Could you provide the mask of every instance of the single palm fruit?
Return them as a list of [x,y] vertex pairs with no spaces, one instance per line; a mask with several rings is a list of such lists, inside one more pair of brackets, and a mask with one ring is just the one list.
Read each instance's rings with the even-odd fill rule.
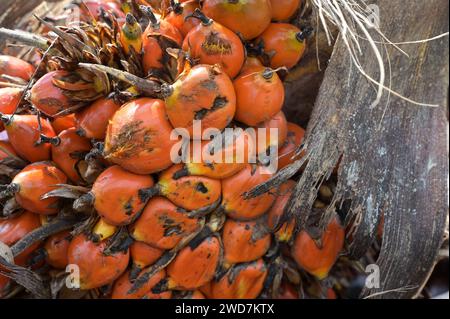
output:
[[220,280],[216,281],[214,280],[202,288],[202,290],[208,298],[215,299],[255,299],[260,295],[264,287],[264,284],[268,275],[268,271],[267,267],[262,259],[259,259],[250,263],[246,263],[233,266]]
[[252,221],[242,222],[229,219],[225,223],[223,229],[222,238],[224,249],[224,258],[225,268],[228,268],[230,265],[239,263],[250,262],[263,257],[269,249],[271,242],[271,236],[262,221]]
[[106,133],[109,122],[117,111],[118,111],[121,106],[112,99],[102,98],[80,111],[75,114],[76,126],[78,130],[78,134],[87,138],[92,139],[100,140],[104,140],[106,136]]
[[170,201],[162,197],[156,197],[150,200],[140,216],[134,224],[130,226],[130,233],[134,239],[148,244],[156,248],[164,250],[174,248],[184,237],[197,231],[200,227],[200,219],[194,217],[190,217],[185,211],[181,210]]
[[[145,284],[135,292],[129,295],[128,292],[134,284],[130,280],[130,272],[128,271],[123,274],[114,284],[111,297],[113,299],[142,299],[147,293],[151,292],[152,288],[165,278],[166,274],[165,270],[161,270],[149,278]],[[170,299],[171,295],[171,291],[165,292],[148,299]]]
[[[10,115],[14,113],[18,105],[23,93],[23,89],[19,88],[6,87],[4,88],[0,88],[0,113],[3,114]],[[0,122],[0,130],[3,130],[3,126]]]
[[[34,84],[31,90],[30,100],[34,107],[35,107],[46,115],[53,117],[63,113],[71,108],[71,104],[69,98],[65,95],[61,89],[54,84],[58,78],[68,77],[70,73],[63,70],[58,70],[46,74]],[[82,85],[73,84],[73,90],[80,89],[84,86]]]
[[247,164],[246,168],[235,175],[229,178],[222,180],[222,207],[228,216],[237,220],[250,220],[255,219],[261,216],[269,210],[276,197],[269,193],[267,193],[251,199],[244,199],[244,194],[260,184],[265,182],[270,179],[273,175],[260,166],[254,166]]
[[245,168],[255,157],[256,152],[254,136],[246,131],[239,129],[231,130],[229,135],[226,128],[224,133],[216,136],[217,140],[207,141],[195,141],[191,142],[190,154],[185,154],[187,159],[184,159],[185,166],[179,171],[175,173],[174,178],[177,179],[186,176],[204,176],[215,179],[223,179],[228,178],[236,174]]
[[245,51],[241,39],[232,31],[218,23],[207,17],[198,8],[190,17],[198,19],[202,22],[190,31],[186,36],[183,43],[183,50],[189,53],[190,57],[197,60],[202,64],[208,64],[212,65],[219,64],[227,75],[231,78],[236,77],[241,69],[245,58]]
[[20,157],[29,161],[30,162],[35,162],[49,160],[51,156],[51,144],[39,143],[41,133],[42,134],[50,138],[56,136],[53,128],[48,120],[41,119],[41,130],[39,130],[39,121],[37,115],[16,115],[12,116],[2,116],[3,123],[8,134],[9,140],[15,150]]
[[177,143],[170,138],[173,128],[167,119],[164,102],[161,100],[146,98],[141,98],[130,102],[121,107],[115,114],[108,127],[106,136],[104,153],[106,159],[118,165],[131,172],[138,174],[150,174],[161,171],[171,166],[172,162],[170,154],[172,147]]
[[302,31],[293,25],[285,23],[271,23],[269,27],[264,32],[256,41],[264,48],[266,62],[271,68],[276,69],[281,67],[285,67],[289,69],[295,66],[300,60],[304,54],[306,47],[306,39],[312,31],[308,28]]
[[267,223],[269,228],[274,231],[274,237],[280,242],[288,242],[292,239],[295,227],[295,220],[287,221],[280,225],[280,222],[283,216],[285,207],[288,203],[294,189],[296,185],[296,181],[290,180],[281,185],[277,191],[278,192],[278,196],[268,214],[268,219]]
[[275,156],[275,151],[278,152],[279,148],[286,142],[288,131],[288,126],[286,118],[283,112],[281,111],[274,116],[270,119],[257,125],[256,129],[256,140],[255,145],[257,145],[258,154],[258,158],[261,163],[266,164],[268,159],[273,155]]
[[11,183],[2,193],[2,195],[14,195],[17,202],[20,206],[29,211],[37,214],[48,215],[56,214],[59,211],[58,198],[51,198],[41,199],[47,193],[58,188],[57,184],[66,184],[68,179],[64,173],[50,162],[37,162],[27,166],[19,173],[15,176]]
[[8,75],[8,76],[20,78],[28,82],[35,71],[33,66],[27,62],[15,57],[6,55],[0,55],[0,75]]
[[80,289],[85,290],[97,288],[114,282],[127,268],[129,261],[129,250],[105,254],[105,250],[108,246],[110,238],[99,242],[94,242],[85,234],[79,234],[73,238],[69,246],[68,253],[68,258],[69,264],[73,264],[79,266],[80,284]]
[[211,128],[221,130],[228,126],[231,122],[235,114],[236,108],[236,94],[232,82],[219,65],[207,65],[201,64],[185,70],[173,85],[167,85],[163,86],[163,94],[165,98],[167,114],[172,125],[177,129],[184,128],[193,136],[193,125],[195,120],[201,121],[202,133]]
[[236,109],[236,120],[250,126],[256,126],[261,122],[267,121],[281,111],[285,97],[285,92],[283,84],[275,71],[269,68],[262,67],[258,68],[254,67],[251,73],[243,73],[233,82],[236,93],[237,104]]
[[183,37],[184,37],[195,27],[201,22],[194,19],[185,19],[190,15],[200,6],[197,0],[191,0],[182,2],[180,1],[172,1],[170,11],[164,19],[179,30]]
[[278,154],[279,158],[278,159],[278,168],[281,169],[287,166],[302,157],[303,153],[298,156],[295,156],[297,150],[300,146],[303,141],[305,133],[305,130],[299,126],[293,123],[288,123],[288,131],[287,138],[284,144],[280,148]]
[[130,253],[132,261],[132,264],[130,272],[130,277],[132,280],[136,279],[141,272],[144,268],[152,265],[159,259],[160,259],[164,252],[165,251],[151,246],[143,242],[134,241],[130,248]]
[[77,134],[77,130],[73,127],[60,133],[57,137],[53,139],[51,150],[53,160],[64,173],[68,176],[70,180],[77,184],[83,184],[84,182],[83,178],[82,178],[78,169],[78,165],[80,161],[84,160],[84,157],[92,148],[90,141],[86,138],[82,137]]
[[131,49],[135,51],[135,52],[139,54],[141,53],[143,44],[142,39],[142,30],[140,25],[134,16],[129,12],[126,16],[125,23],[122,27],[120,33],[120,41],[124,50],[125,54],[129,54]]
[[203,3],[202,9],[205,14],[226,27],[239,34],[246,40],[250,40],[255,38],[261,34],[266,29],[270,23],[272,14],[271,11],[271,4],[270,0],[205,0]]
[[221,183],[217,180],[202,176],[186,176],[178,179],[174,179],[174,174],[184,167],[180,164],[173,166],[160,174],[158,183],[152,188],[141,190],[141,197],[145,201],[156,195],[164,196],[177,206],[189,211],[193,211],[212,207],[220,200],[221,192]]
[[343,248],[345,236],[345,232],[338,219],[338,217],[334,217],[331,221],[318,242],[311,237],[306,230],[302,230],[296,237],[291,252],[292,256],[297,263],[299,267],[321,280],[327,277],[330,270],[335,263],[339,255]]
[[290,19],[295,13],[299,8],[301,4],[301,0],[271,0],[272,12],[272,19],[278,21],[285,21]]
[[[94,207],[100,216],[109,224],[116,226],[120,226],[127,225],[134,221],[136,217],[142,210],[146,203],[142,201],[138,191],[154,186],[153,178],[149,175],[138,175],[127,171],[116,165],[108,168],[100,174],[93,185],[91,191],[79,199],[80,202],[89,201],[92,202]],[[79,202],[75,202],[73,206],[77,206]]]
[[218,267],[221,253],[221,247],[220,242],[215,236],[211,236],[204,239],[195,239],[191,241],[189,245],[181,250],[173,261],[169,265],[167,268],[167,273],[168,279],[165,285],[168,290],[194,290],[204,285],[213,279]]

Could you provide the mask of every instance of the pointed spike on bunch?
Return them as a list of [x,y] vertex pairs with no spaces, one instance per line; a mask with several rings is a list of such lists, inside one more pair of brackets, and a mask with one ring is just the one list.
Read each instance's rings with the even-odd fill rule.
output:
[[149,96],[156,96],[160,93],[161,89],[161,85],[155,81],[142,79],[130,73],[101,65],[98,64],[80,63],[79,66],[88,70],[95,72],[104,72],[114,77],[119,80],[127,83],[139,89],[143,93]]
[[38,35],[28,32],[21,30],[13,30],[1,27],[0,30],[0,38],[6,38],[17,41],[25,45],[31,46],[40,49],[44,51],[48,49],[50,45],[50,41],[47,39]]
[[158,19],[156,17],[153,12],[152,8],[149,6],[142,5],[139,7],[142,13],[150,20],[150,24],[153,26],[157,26],[159,23]]

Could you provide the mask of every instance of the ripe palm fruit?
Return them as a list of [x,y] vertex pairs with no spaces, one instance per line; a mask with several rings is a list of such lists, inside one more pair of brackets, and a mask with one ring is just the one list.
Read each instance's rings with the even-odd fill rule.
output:
[[344,245],[345,232],[338,219],[338,217],[334,217],[331,221],[324,232],[318,244],[308,233],[306,230],[302,230],[296,237],[291,252],[292,256],[299,266],[300,267],[321,280],[327,277],[330,270],[336,261],[336,260]]
[[217,281],[214,280],[202,288],[202,290],[208,298],[215,299],[255,299],[260,295],[263,289],[268,273],[267,267],[262,259],[259,259],[250,263],[246,263],[233,266],[227,273],[227,274]]
[[68,250],[72,236],[69,231],[64,231],[49,237],[45,242],[43,247],[44,251],[45,258],[47,263],[51,266],[58,269],[65,269],[68,264]]
[[[257,125],[256,130],[256,140],[257,150],[259,151],[258,158],[264,165],[264,162],[260,160],[266,158],[263,156],[266,156],[274,154],[274,151],[279,149],[285,142],[287,138],[288,130],[287,121],[284,113],[281,111],[274,116],[270,119]],[[272,134],[272,130],[276,130],[274,131],[278,134]],[[262,131],[258,130],[260,129],[265,129]]]
[[258,259],[264,256],[270,247],[271,241],[271,236],[262,221],[254,221],[242,222],[229,219],[224,223],[222,238],[224,249],[224,258],[225,268],[228,268],[230,265],[239,263],[250,262]]
[[152,265],[159,259],[160,259],[164,252],[163,250],[153,247],[143,242],[134,241],[130,247],[130,255],[132,260],[132,264],[129,276],[132,280],[136,279],[139,274],[144,268]]
[[188,246],[182,249],[177,255],[175,259],[171,262],[167,268],[167,281],[162,285],[169,290],[194,290],[204,285],[213,279],[218,267],[221,254],[221,245],[219,240],[213,235],[203,239],[201,235],[198,237],[193,239]]
[[[11,246],[31,232],[41,226],[40,220],[38,215],[28,212],[24,212],[19,215],[12,218],[0,220],[0,241],[6,245]],[[41,244],[38,242],[31,246],[14,258],[14,264],[21,266],[25,266],[28,259],[32,252]],[[0,298],[4,296],[8,291],[9,285],[11,281],[8,277],[0,274]],[[0,267],[0,271],[5,271],[1,266]]]
[[292,239],[295,227],[295,220],[287,221],[280,225],[281,220],[283,216],[285,207],[288,203],[294,189],[296,185],[296,181],[290,180],[281,185],[278,190],[278,196],[268,214],[268,226],[274,233],[274,237],[280,242],[288,242]]
[[108,246],[110,239],[106,239],[98,243],[94,242],[85,234],[79,234],[73,238],[69,246],[68,253],[68,258],[69,264],[74,264],[79,267],[80,283],[80,289],[87,290],[97,288],[114,282],[127,268],[129,260],[129,250],[116,252],[110,252],[105,255],[105,251]]
[[51,147],[52,159],[71,181],[77,184],[83,184],[84,181],[80,174],[78,167],[79,162],[83,160],[85,156],[92,148],[90,141],[87,139],[78,135],[76,128],[73,127],[60,133],[58,136],[49,140],[52,145]]
[[251,220],[259,217],[269,210],[276,198],[271,194],[267,193],[251,199],[244,199],[244,194],[258,185],[263,183],[270,179],[273,175],[265,171],[263,167],[259,166],[252,166],[247,163],[247,167],[232,177],[222,180],[222,207],[228,216],[237,220]]
[[109,124],[106,137],[104,150],[105,158],[113,163],[117,164],[129,171],[138,174],[151,174],[165,169],[172,165],[172,161],[170,155],[170,151],[175,142],[170,139],[171,133],[173,129],[167,118],[164,102],[160,100],[147,98],[141,98],[130,102],[121,107],[115,114]]
[[[65,116],[55,118],[51,123],[52,126],[56,134],[60,134],[63,131],[72,128],[76,126],[75,116],[74,114],[70,114]],[[106,127],[105,130],[106,132]]]
[[282,21],[289,20],[295,13],[299,8],[301,3],[301,0],[271,0],[272,14],[272,19],[278,21]]
[[223,71],[220,66],[203,65],[199,65],[186,69],[173,85],[163,85],[167,114],[173,127],[187,129],[191,136],[193,135],[193,120],[200,120],[202,125],[202,133],[211,128],[222,130],[230,124],[235,114],[236,108],[236,97],[233,85],[230,79]]
[[171,48],[180,48],[183,40],[183,37],[177,28],[165,20],[158,20],[153,13],[151,9],[147,7],[143,7],[143,9],[150,21],[149,25],[145,30],[143,36],[143,54],[142,63],[145,74],[155,74],[159,76],[163,76],[167,73],[171,73],[169,64],[170,56],[166,49]]
[[269,68],[261,67],[260,68],[254,67],[250,73],[243,73],[233,82],[236,93],[236,99],[237,103],[236,110],[236,120],[250,126],[255,126],[262,122],[267,121],[281,111],[285,97],[285,92],[283,84],[275,71]]
[[122,27],[120,31],[120,41],[124,50],[125,54],[130,54],[130,51],[133,50],[137,53],[140,54],[142,50],[143,43],[142,42],[142,30],[140,25],[137,21],[135,17],[129,12],[126,16],[125,23]]
[[39,143],[40,133],[50,138],[55,136],[55,133],[49,121],[41,119],[41,130],[39,130],[39,121],[37,115],[15,115],[13,116],[2,116],[2,120],[9,137],[11,144],[19,156],[31,162],[45,161],[50,159],[51,147],[49,144],[43,143]]
[[[69,77],[69,72],[62,70],[50,72],[39,79],[33,86],[31,90],[30,100],[34,107],[48,116],[55,117],[71,109],[71,104],[68,97],[63,92],[60,88],[54,85],[60,78]],[[73,84],[73,90],[81,89],[83,85]]]
[[200,7],[197,0],[192,0],[181,2],[172,0],[171,3],[170,11],[164,19],[178,29],[184,38],[194,27],[201,23],[200,21],[192,19],[185,19],[190,15],[198,8]]
[[58,188],[57,184],[63,184],[67,183],[67,177],[63,172],[51,163],[47,162],[38,162],[26,166],[20,173],[15,176],[10,185],[9,184],[0,196],[9,196],[14,195],[17,202],[20,206],[29,211],[37,214],[48,215],[56,214],[58,211],[58,198],[51,198],[41,199],[47,193]]
[[131,173],[123,169],[119,166],[115,165],[108,168],[102,172],[95,182],[90,192],[80,198],[74,203],[74,207],[84,207],[85,202],[93,203],[94,207],[100,216],[109,224],[116,226],[120,226],[127,225],[134,221],[137,215],[145,207],[145,202],[141,200],[139,193],[140,189],[145,189],[153,186],[154,182],[152,177],[148,175],[139,175]]
[[165,270],[161,270],[149,278],[145,284],[135,292],[129,295],[128,292],[134,284],[130,280],[130,272],[125,272],[114,284],[111,299],[141,299],[145,297],[148,299],[170,299],[171,295],[170,291],[159,294],[151,294],[152,288],[156,286],[159,282],[165,278],[166,274]]
[[34,67],[30,64],[18,58],[11,56],[4,55],[0,55],[0,75],[8,75],[8,76],[20,78],[26,81],[30,80],[30,79],[34,72]]
[[245,168],[247,164],[255,152],[255,147],[253,137],[245,131],[237,131],[231,136],[225,133],[221,135],[223,141],[218,148],[213,142],[193,143],[192,150],[193,154],[198,153],[202,155],[200,161],[190,156],[183,169],[175,173],[174,177],[175,179],[190,175],[199,176],[204,176],[216,179],[223,179],[228,178],[236,174]]
[[287,166],[297,159],[301,158],[302,154],[296,158],[295,155],[297,150],[301,144],[303,140],[305,134],[305,130],[299,126],[293,123],[288,123],[288,132],[286,141],[279,150],[278,155],[279,155],[278,164],[279,170]]
[[162,197],[155,197],[149,201],[142,214],[130,228],[130,233],[134,239],[148,244],[156,248],[165,250],[174,248],[184,237],[197,231],[201,226],[201,220],[194,217],[190,217],[187,213],[180,209],[168,200]]
[[[14,113],[18,105],[23,92],[24,91],[20,88],[4,87],[6,88],[0,88],[0,113],[10,115]],[[1,124],[0,123],[0,127],[1,131],[3,129],[3,125]]]
[[242,42],[238,36],[232,31],[218,23],[207,17],[198,9],[190,16],[200,20],[201,24],[192,29],[186,36],[184,40],[182,49],[189,53],[190,57],[199,61],[199,63],[212,65],[219,64],[227,75],[231,78],[236,77],[241,69],[244,62],[245,52]]
[[221,185],[220,181],[206,177],[200,176],[186,176],[178,179],[174,179],[174,174],[182,169],[182,165],[175,165],[160,174],[158,183],[153,187],[140,192],[141,198],[145,201],[156,195],[164,196],[177,206],[189,211],[201,210],[214,208],[217,205],[221,195]]
[[112,99],[105,98],[101,98],[89,106],[80,111],[75,114],[76,126],[78,130],[78,134],[87,138],[92,139],[100,140],[104,140],[106,136],[106,133],[109,122],[120,107],[121,106]]
[[271,20],[271,5],[270,0],[204,0],[202,9],[205,14],[226,27],[239,34],[246,40],[250,40],[255,38],[261,34],[268,26]]
[[270,25],[258,39],[257,41],[264,49],[266,56],[265,64],[269,64],[271,68],[277,69],[275,68],[285,67],[289,69],[295,66],[301,60],[306,48],[306,39],[312,31],[307,28],[303,31],[302,31],[293,25],[284,23],[271,23]]

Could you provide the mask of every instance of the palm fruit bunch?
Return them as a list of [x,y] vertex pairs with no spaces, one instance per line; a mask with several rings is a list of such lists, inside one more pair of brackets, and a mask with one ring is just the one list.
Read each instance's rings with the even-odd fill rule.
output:
[[[0,143],[1,201],[3,208],[0,224],[0,242],[12,256],[0,258],[0,297],[10,297],[21,291],[15,281],[29,289],[16,275],[18,270],[35,272],[43,288],[51,286],[52,297],[63,294],[67,267],[76,267],[79,278],[77,288],[81,297],[94,295],[100,298],[274,298],[333,297],[332,285],[324,281],[343,248],[344,231],[336,214],[325,230],[316,228],[316,220],[306,229],[297,229],[295,220],[286,220],[284,212],[296,182],[290,179],[277,190],[250,199],[243,196],[303,155],[296,152],[303,140],[305,129],[287,121],[282,109],[285,97],[283,78],[287,71],[298,64],[308,46],[311,29],[289,23],[302,5],[301,0],[236,0],[142,1],[87,0],[73,2],[67,16],[79,12],[78,24],[38,18],[42,28],[41,34],[1,29],[0,34],[34,48],[39,62],[35,65],[11,56],[0,56],[0,108],[2,136]],[[173,160],[173,150],[180,141],[172,137],[174,130],[187,132],[191,137],[199,120],[203,136],[212,128],[224,135],[228,127],[238,132],[212,149],[207,140],[191,141],[188,154],[204,154],[199,162],[188,156],[176,164]],[[237,157],[238,144],[250,153],[277,154],[277,170],[267,170],[267,156],[252,162],[250,156]],[[332,187],[327,187],[315,208],[319,220],[332,196]],[[248,133],[247,128],[276,129],[276,137]],[[222,161],[231,152],[233,161]]]

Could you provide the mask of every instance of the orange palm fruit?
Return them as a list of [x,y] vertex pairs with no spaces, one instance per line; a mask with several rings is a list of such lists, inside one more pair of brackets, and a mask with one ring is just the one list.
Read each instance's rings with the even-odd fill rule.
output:
[[64,95],[63,91],[53,84],[60,78],[63,78],[69,76],[69,72],[62,70],[48,72],[34,84],[31,90],[30,101],[40,111],[48,116],[54,117],[70,109],[71,105],[68,97]]
[[[0,88],[0,113],[3,114],[10,115],[14,113],[23,93],[23,89],[17,88],[6,87],[4,88]],[[0,131],[4,128],[2,123],[0,123]]]
[[275,71],[269,68],[261,67],[259,68],[253,67],[252,71],[242,74],[233,82],[236,93],[236,99],[237,103],[236,110],[236,120],[250,126],[255,126],[262,122],[270,120],[274,116],[281,111],[285,97],[285,92],[283,84]]
[[287,121],[284,113],[281,111],[274,116],[270,119],[257,125],[255,128],[256,132],[256,140],[255,145],[257,146],[258,154],[258,158],[260,162],[264,163],[265,156],[272,155],[276,151],[286,142],[288,131]]
[[226,275],[222,277],[219,281],[211,281],[209,289],[205,289],[207,297],[213,299],[255,299],[260,295],[264,287],[264,284],[268,275],[268,271],[267,267],[262,259],[259,259],[250,263],[247,263],[236,265],[228,271]]
[[293,123],[288,123],[288,131],[287,138],[284,144],[280,148],[278,153],[279,157],[278,162],[278,168],[281,169],[285,167],[294,162],[294,160],[301,158],[301,154],[299,158],[293,158],[297,150],[303,141],[305,133],[305,130],[299,126]]
[[51,153],[51,144],[39,143],[40,133],[50,138],[55,136],[55,133],[49,121],[41,118],[42,131],[39,131],[38,117],[35,115],[14,115],[14,117],[4,116],[2,118],[6,130],[11,144],[19,156],[31,162],[35,162],[49,160]]
[[0,55],[0,75],[8,75],[8,76],[20,78],[26,81],[30,80],[30,79],[34,72],[34,67],[27,62],[15,57],[11,56],[4,55]]
[[272,12],[272,19],[278,21],[282,21],[289,20],[295,13],[299,8],[301,4],[301,0],[271,0]]
[[101,98],[89,106],[83,109],[75,114],[76,126],[78,130],[78,134],[87,138],[91,139],[104,140],[106,136],[106,133],[109,122],[120,107],[113,99]]
[[236,108],[236,96],[232,82],[229,78],[218,65],[198,65],[183,72],[176,82],[172,86],[166,85],[164,88],[164,92],[167,114],[173,127],[187,129],[191,136],[193,135],[193,123],[195,119],[201,121],[202,133],[211,128],[222,130],[230,124],[235,114]]
[[249,74],[258,70],[262,67],[263,67],[261,60],[256,57],[252,56],[247,56],[247,57],[241,70],[240,75]]
[[168,67],[167,64],[170,57],[167,51],[168,48],[181,48],[183,37],[178,29],[174,25],[163,19],[158,20],[155,16],[150,8],[144,8],[144,11],[151,22],[145,30],[142,37],[143,45],[143,54],[142,63],[144,71],[147,74],[151,73],[156,74],[160,74],[166,71]]
[[213,206],[219,201],[221,194],[221,183],[217,180],[202,176],[187,176],[176,179],[174,177],[175,173],[184,167],[180,163],[179,165],[175,165],[160,174],[158,183],[154,187],[141,191],[141,198],[150,198],[158,194],[165,197],[177,206],[189,211],[193,211]]
[[167,289],[186,290],[194,290],[204,285],[208,282],[212,280],[217,270],[221,253],[221,247],[220,242],[215,236],[211,236],[204,239],[195,239],[186,247],[181,250],[173,261],[168,265],[167,270],[168,281],[166,282]]
[[91,201],[98,214],[110,225],[119,226],[127,225],[134,221],[137,215],[145,207],[145,202],[140,199],[139,190],[154,186],[153,178],[149,175],[138,175],[127,171],[116,165],[110,167],[103,171],[93,184],[91,191],[82,198],[81,201]]
[[104,152],[105,158],[113,163],[117,164],[129,171],[138,174],[151,174],[166,169],[172,165],[170,154],[171,149],[176,142],[170,139],[171,133],[173,129],[167,118],[164,101],[160,100],[147,98],[141,98],[130,102],[121,107],[114,115],[108,126]]
[[69,179],[75,183],[79,184],[84,182],[78,170],[77,165],[92,148],[90,141],[87,139],[78,135],[76,128],[73,127],[60,133],[57,137],[53,139],[51,150],[53,160]]
[[306,39],[309,35],[311,31],[309,28],[302,31],[293,25],[285,23],[271,23],[270,25],[258,39],[257,42],[262,44],[264,51],[268,56],[268,62],[271,68],[276,69],[276,68],[285,67],[289,69],[295,66],[300,60],[304,54],[306,47]]
[[127,268],[129,260],[129,250],[110,253],[106,256],[104,252],[109,243],[109,239],[96,243],[89,239],[87,235],[83,234],[79,234],[73,238],[69,246],[68,253],[68,258],[69,264],[73,264],[79,266],[80,284],[80,289],[86,290],[97,288],[114,282]]
[[162,197],[155,197],[149,201],[142,214],[130,228],[130,232],[133,238],[138,241],[144,242],[156,248],[165,250],[174,248],[180,242],[182,238],[194,232],[199,229],[200,225],[199,219],[189,216],[168,200]]
[[[192,175],[197,176],[204,176],[216,179],[223,179],[228,178],[236,174],[245,168],[255,153],[254,139],[251,134],[241,131],[232,136],[225,133],[221,135],[224,142],[217,146],[214,142],[192,143],[192,152],[185,163],[185,167],[175,174],[175,178]],[[200,162],[196,159],[194,154],[201,154]]]
[[193,19],[185,19],[190,15],[200,6],[197,0],[181,1],[175,1],[171,0],[171,6],[170,11],[164,19],[178,29],[184,38],[196,25],[200,24],[200,21]]
[[54,130],[56,134],[60,134],[63,131],[71,128],[76,126],[75,114],[71,114],[64,116],[55,118],[51,123]]
[[163,250],[153,247],[143,242],[134,241],[130,247],[130,254],[132,261],[132,266],[130,272],[130,278],[135,279],[144,268],[152,265],[159,259],[160,259],[164,252]]
[[255,38],[261,34],[266,29],[270,23],[272,14],[271,11],[271,0],[204,0],[202,9],[205,14],[226,27],[239,34],[246,40],[250,40]]
[[268,211],[274,202],[275,198],[271,193],[266,193],[255,198],[249,199],[244,199],[244,193],[248,192],[258,185],[263,183],[270,179],[273,175],[265,171],[263,167],[259,166],[255,167],[248,164],[244,170],[229,178],[222,180],[222,207],[230,218],[241,220],[249,220],[258,218]]
[[37,214],[48,215],[56,214],[59,210],[57,198],[52,198],[42,199],[42,196],[51,191],[57,189],[57,185],[67,183],[67,177],[63,172],[51,163],[47,162],[37,162],[27,166],[19,173],[15,176],[11,183],[4,192],[8,193],[9,196],[14,194],[17,202],[20,206],[29,211]]
[[[149,278],[144,285],[135,292],[131,294],[128,294],[128,291],[132,288],[133,284],[130,280],[130,272],[125,272],[114,284],[111,299],[142,299],[147,293],[151,291],[153,287],[157,285],[159,282],[165,278],[166,274],[165,270],[161,270]],[[160,297],[160,298],[156,297],[151,299],[170,299],[170,292],[163,292]]]
[[268,227],[273,230],[277,229],[273,236],[279,241],[282,242],[289,242],[293,236],[294,231],[295,227],[295,220],[288,221],[279,226],[279,224],[284,212],[285,207],[288,203],[294,189],[296,185],[296,181],[290,180],[281,185],[277,191],[278,192],[278,196],[268,214]]
[[222,238],[224,249],[224,259],[225,267],[227,268],[232,264],[250,262],[258,259],[264,256],[270,247],[271,241],[271,236],[262,222],[258,221],[252,221],[242,222],[229,219],[224,223]]
[[45,251],[46,262],[51,266],[58,269],[65,269],[68,264],[68,250],[69,246],[72,236],[69,231],[64,231],[49,237],[45,242],[43,247]]
[[201,20],[201,24],[192,29],[185,37],[182,48],[184,51],[189,52],[190,57],[199,61],[199,63],[212,65],[219,64],[227,75],[231,78],[236,77],[241,69],[245,58],[245,51],[241,39],[232,31],[218,23],[207,17],[198,8],[190,17]]
[[345,232],[336,216],[329,224],[320,239],[320,245],[309,235],[307,231],[303,230],[296,236],[291,253],[298,266],[319,279],[323,279],[327,277],[330,270],[335,263],[340,253],[343,248],[345,236]]

